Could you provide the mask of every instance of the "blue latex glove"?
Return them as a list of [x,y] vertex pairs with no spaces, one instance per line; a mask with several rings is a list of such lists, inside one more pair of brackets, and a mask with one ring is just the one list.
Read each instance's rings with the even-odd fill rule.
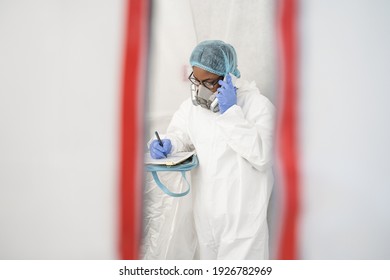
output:
[[150,151],[150,154],[152,158],[157,159],[166,158],[169,153],[171,152],[172,146],[171,141],[168,139],[162,139],[163,146],[161,146],[158,140],[153,140],[149,147]]
[[228,73],[226,77],[226,82],[221,80],[218,82],[221,87],[217,89],[218,93],[216,96],[218,99],[219,107],[221,114],[222,114],[232,106],[236,104],[237,104],[237,98],[236,89],[233,84],[232,81],[231,77]]

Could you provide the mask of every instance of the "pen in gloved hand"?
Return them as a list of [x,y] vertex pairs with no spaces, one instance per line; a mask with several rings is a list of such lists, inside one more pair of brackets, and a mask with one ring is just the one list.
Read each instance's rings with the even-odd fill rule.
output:
[[[163,147],[163,142],[161,140],[159,135],[157,131],[155,131],[155,134],[160,146]],[[165,155],[166,158],[167,156],[165,153],[165,152],[162,153]]]

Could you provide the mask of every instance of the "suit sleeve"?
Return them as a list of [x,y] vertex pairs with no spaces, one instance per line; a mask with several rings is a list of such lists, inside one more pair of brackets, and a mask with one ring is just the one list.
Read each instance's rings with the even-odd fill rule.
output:
[[244,105],[246,113],[244,114],[243,108],[237,105],[230,107],[225,113],[218,117],[217,124],[227,144],[238,154],[249,162],[252,166],[258,170],[263,171],[267,170],[272,164],[273,158],[273,142],[275,109],[271,102],[263,96],[252,96]]

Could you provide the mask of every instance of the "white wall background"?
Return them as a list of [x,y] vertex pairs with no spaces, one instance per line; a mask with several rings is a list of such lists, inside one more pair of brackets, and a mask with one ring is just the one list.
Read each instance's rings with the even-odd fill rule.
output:
[[24,0],[0,0],[0,259],[105,259],[116,258],[117,211],[118,139],[119,100],[122,65],[122,40],[124,13],[124,1],[83,0],[79,1],[47,0],[32,1]]
[[302,163],[302,213],[300,239],[301,257],[305,259],[390,259],[390,208],[389,204],[390,190],[390,169],[389,165],[390,151],[389,111],[390,97],[390,19],[388,15],[390,8],[390,2],[385,0],[368,1],[338,0],[327,1],[313,0],[302,0],[300,5],[301,59],[301,116],[300,147]]

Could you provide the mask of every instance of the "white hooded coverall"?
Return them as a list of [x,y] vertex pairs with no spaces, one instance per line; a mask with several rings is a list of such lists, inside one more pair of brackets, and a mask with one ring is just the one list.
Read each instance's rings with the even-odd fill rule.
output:
[[237,105],[233,105],[223,114],[212,112],[200,106],[194,106],[190,99],[186,100],[174,115],[167,130],[166,137],[172,141],[172,153],[196,149],[200,165],[191,173],[194,202],[193,206],[195,226],[198,239],[198,255],[200,259],[268,259],[268,246],[267,208],[273,184],[272,163],[272,152],[275,109],[271,102],[260,93],[254,82],[250,83],[237,79]]

